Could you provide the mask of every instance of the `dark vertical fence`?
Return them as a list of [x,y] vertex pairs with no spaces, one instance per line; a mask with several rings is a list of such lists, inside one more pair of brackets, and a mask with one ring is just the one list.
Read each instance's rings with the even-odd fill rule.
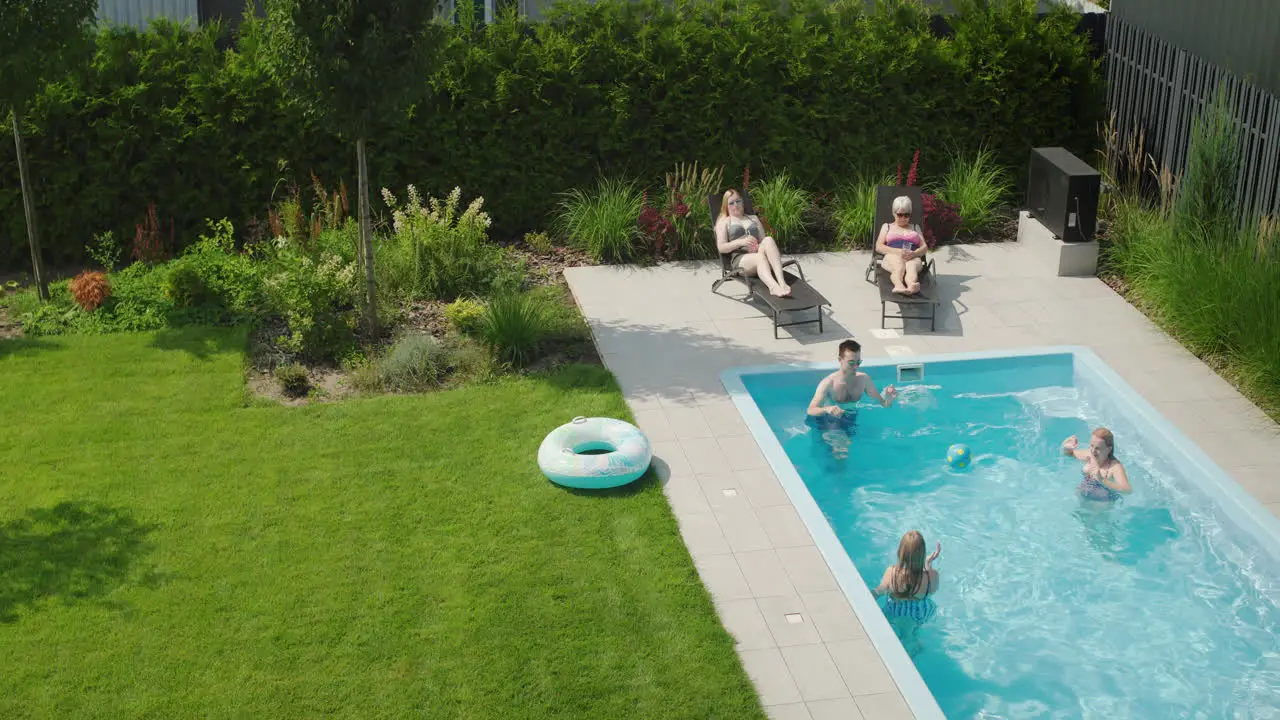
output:
[[1192,125],[1197,116],[1211,103],[1220,86],[1224,91],[1241,137],[1242,162],[1238,187],[1240,207],[1249,217],[1280,216],[1280,98],[1197,56],[1176,47],[1113,15],[1109,20],[1107,56],[1109,88],[1108,106],[1115,115],[1117,130],[1123,135],[1144,131],[1147,151],[1164,167],[1178,174],[1185,166]]

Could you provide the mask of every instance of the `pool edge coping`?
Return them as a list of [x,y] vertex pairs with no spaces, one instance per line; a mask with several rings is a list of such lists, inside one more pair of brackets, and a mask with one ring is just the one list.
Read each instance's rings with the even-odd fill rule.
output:
[[[875,599],[753,399],[745,388],[742,376],[812,370],[836,370],[836,361],[822,361],[736,367],[720,372],[720,380],[767,461],[807,529],[908,706],[917,720],[945,720],[945,714],[881,611]],[[1139,415],[1140,422],[1166,442],[1170,453],[1180,454],[1185,461],[1201,472],[1189,474],[1188,479],[1210,497],[1243,531],[1256,538],[1271,555],[1280,559],[1280,521],[1139,393],[1089,347],[1075,345],[1061,345],[1011,349],[864,359],[862,367],[890,367],[902,365],[1033,356],[1071,355],[1073,363],[1073,377],[1083,366]]]

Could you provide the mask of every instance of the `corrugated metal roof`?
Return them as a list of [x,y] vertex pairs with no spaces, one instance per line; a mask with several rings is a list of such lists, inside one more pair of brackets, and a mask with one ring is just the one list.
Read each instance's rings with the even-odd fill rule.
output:
[[112,24],[127,25],[143,29],[152,18],[163,17],[179,22],[187,21],[193,26],[198,25],[198,0],[98,0],[98,18]]

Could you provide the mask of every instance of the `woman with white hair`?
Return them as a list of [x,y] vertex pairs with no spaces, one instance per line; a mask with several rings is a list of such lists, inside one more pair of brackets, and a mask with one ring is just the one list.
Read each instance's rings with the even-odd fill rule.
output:
[[911,224],[912,202],[908,196],[899,196],[891,203],[895,221],[882,225],[875,249],[884,256],[881,263],[892,279],[895,293],[910,295],[918,293],[921,287],[918,277],[923,265],[923,259],[928,249],[922,233],[918,226]]

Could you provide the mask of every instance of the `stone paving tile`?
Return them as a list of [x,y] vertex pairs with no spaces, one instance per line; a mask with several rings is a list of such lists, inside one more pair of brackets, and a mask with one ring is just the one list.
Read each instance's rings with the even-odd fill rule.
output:
[[776,648],[755,650],[739,650],[738,654],[748,675],[754,683],[760,696],[762,704],[766,706],[797,703],[803,700],[780,651]]
[[753,599],[754,596],[739,567],[736,558],[731,554],[715,554],[694,558],[694,563],[701,579],[716,601],[726,602],[734,600]]
[[790,503],[756,508],[755,513],[774,548],[779,549],[808,546],[813,546],[813,537]]
[[849,691],[825,646],[820,643],[782,647],[781,652],[802,697],[807,702],[850,697]]
[[813,720],[811,715],[805,703],[788,703],[790,704],[765,706],[766,712],[770,720]]
[[865,720],[912,720],[914,715],[899,692],[890,692],[855,696],[855,702]]
[[815,593],[839,589],[834,577],[819,550],[813,545],[777,549],[778,557],[797,591],[801,593]]
[[757,598],[757,604],[777,646],[781,647],[819,643],[822,639],[808,614],[801,599],[794,595],[781,595]]
[[725,627],[736,640],[735,647],[740,650],[754,650],[775,647],[774,639],[754,599],[741,599],[716,603],[717,610]]
[[853,697],[840,699],[816,701],[806,704],[812,720],[865,720]]
[[781,563],[775,550],[770,549],[735,554],[740,568],[755,597],[761,598],[796,595],[795,589]]
[[842,590],[802,594],[802,600],[822,639],[827,642],[862,639],[866,638],[865,630],[853,611]]
[[868,639],[844,641],[828,642],[826,646],[853,696],[883,693],[896,693],[896,686],[887,669]]

